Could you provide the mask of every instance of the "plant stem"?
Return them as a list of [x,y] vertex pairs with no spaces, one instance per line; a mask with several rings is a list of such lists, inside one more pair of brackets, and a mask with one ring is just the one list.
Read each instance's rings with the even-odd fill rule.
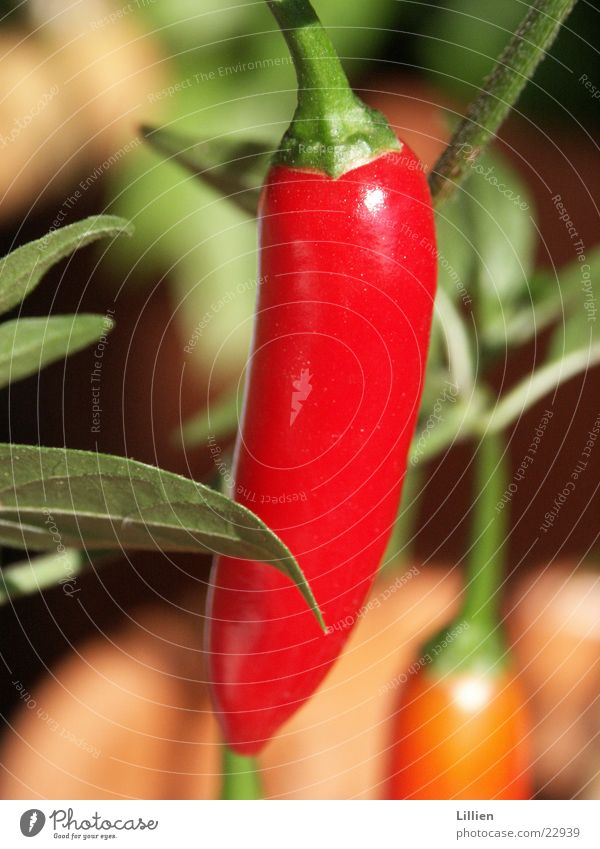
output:
[[479,94],[471,103],[466,114],[430,175],[430,187],[434,201],[438,204],[446,200],[466,176],[467,172],[496,133],[528,81],[552,44],[562,24],[573,8],[577,0],[535,0],[486,79]]
[[[310,96],[320,114],[354,105],[354,97],[337,53],[327,33],[322,26],[317,15],[308,0],[267,0],[267,4],[281,29],[291,54],[297,78],[299,91],[311,92]],[[307,102],[303,108],[309,109],[311,104]]]
[[252,757],[246,757],[238,754],[228,747],[223,745],[223,777],[222,800],[257,800],[263,798],[262,789],[257,761]]
[[504,510],[495,510],[505,490],[505,467],[502,438],[495,434],[486,434],[480,444],[476,458],[474,490],[476,499],[471,515],[471,546],[467,561],[465,598],[462,609],[450,625],[440,631],[424,645],[423,656],[431,658],[429,674],[436,676],[462,672],[496,674],[502,671],[509,659],[499,614],[500,610],[501,589],[504,577],[504,559],[507,525]]
[[468,559],[466,598],[463,610],[463,618],[471,623],[476,623],[487,632],[492,632],[498,628],[501,588],[504,577],[504,556],[507,530],[506,511],[496,509],[506,488],[506,464],[503,456],[504,444],[500,435],[487,433],[478,446],[475,468],[475,502],[472,515],[472,544]]
[[331,41],[308,0],[267,0],[268,5],[282,31],[291,53],[298,81],[298,104],[291,124],[273,161],[293,167],[318,169],[335,178],[349,170],[365,163],[387,150],[397,150],[401,146],[382,114],[368,107],[353,93],[339,58]]

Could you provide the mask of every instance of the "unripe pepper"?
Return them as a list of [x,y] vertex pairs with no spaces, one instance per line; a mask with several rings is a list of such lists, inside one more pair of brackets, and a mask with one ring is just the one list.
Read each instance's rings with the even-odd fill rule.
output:
[[226,743],[244,756],[256,753],[315,690],[340,653],[376,573],[396,517],[405,466],[423,385],[436,278],[433,215],[425,174],[417,157],[395,137],[382,116],[366,107],[352,93],[335,52],[308,2],[299,0],[268,3],[284,31],[295,62],[299,86],[298,108],[266,179],[260,202],[260,270],[254,337],[247,370],[244,408],[235,452],[232,495],[255,512],[285,541],[303,570],[329,628],[324,634],[295,586],[276,569],[262,563],[217,557],[213,567],[208,607],[208,650],[211,687]]
[[505,485],[501,469],[503,463],[501,446],[496,436],[488,435],[479,446],[477,500],[474,508],[473,535],[465,601],[461,612],[453,623],[424,646],[402,691],[399,708],[392,720],[392,743],[387,797],[393,799],[530,799],[533,793],[529,736],[530,729],[525,696],[511,662],[500,624],[498,602],[503,578],[502,553],[505,543],[504,514],[494,511]]

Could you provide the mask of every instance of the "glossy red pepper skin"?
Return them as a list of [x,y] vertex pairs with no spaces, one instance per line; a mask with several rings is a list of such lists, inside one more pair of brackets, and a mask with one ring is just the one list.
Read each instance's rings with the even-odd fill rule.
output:
[[260,203],[261,264],[254,339],[248,363],[245,403],[235,456],[233,497],[257,513],[286,543],[298,561],[317,599],[330,633],[324,634],[294,584],[270,565],[219,557],[214,561],[208,607],[208,651],[211,686],[226,742],[241,754],[254,755],[315,690],[343,648],[380,564],[396,514],[407,457],[422,391],[435,290],[436,260],[432,208],[424,170],[415,155],[404,145],[334,179],[322,173],[274,165],[269,172]]

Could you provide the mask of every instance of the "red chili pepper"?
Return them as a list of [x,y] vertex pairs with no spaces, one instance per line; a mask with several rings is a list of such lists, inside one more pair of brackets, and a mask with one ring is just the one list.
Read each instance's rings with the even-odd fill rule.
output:
[[504,573],[503,553],[506,539],[505,514],[495,509],[507,485],[503,471],[503,446],[496,435],[488,433],[479,445],[476,460],[476,501],[473,509],[472,534],[465,600],[462,611],[453,623],[424,646],[403,689],[398,712],[394,715],[388,793],[390,799],[530,799],[533,793],[526,701],[517,676],[511,666],[509,651],[504,640],[499,613],[499,602]]
[[283,0],[270,3],[291,47],[298,73],[299,101],[295,117],[266,180],[260,204],[260,280],[254,338],[246,378],[245,404],[235,455],[233,496],[258,514],[288,545],[306,576],[330,630],[324,635],[295,586],[271,566],[221,557],[216,560],[211,578],[208,645],[213,696],[228,744],[244,755],[254,754],[313,693],[341,651],[375,575],[396,516],[402,480],[422,390],[435,287],[436,262],[432,208],[424,170],[415,155],[397,140],[382,117],[355,99],[331,45],[309,4],[303,0]]

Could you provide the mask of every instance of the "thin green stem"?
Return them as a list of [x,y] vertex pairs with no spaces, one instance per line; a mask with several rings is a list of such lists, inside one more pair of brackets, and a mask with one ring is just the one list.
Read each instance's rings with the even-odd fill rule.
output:
[[475,501],[472,517],[472,543],[468,559],[466,596],[462,617],[471,623],[482,625],[486,631],[493,631],[498,628],[501,588],[504,578],[504,566],[507,528],[506,511],[498,508],[507,485],[503,440],[499,435],[487,433],[478,446],[475,465]]
[[333,44],[308,0],[267,0],[268,5],[282,31],[291,53],[298,81],[298,103],[292,122],[282,141],[281,146],[273,161],[293,167],[317,169],[335,178],[349,170],[364,164],[387,150],[398,150],[400,145],[383,115],[367,106],[354,95]]
[[223,749],[223,785],[221,799],[226,800],[257,800],[263,798],[259,769],[256,759],[252,757],[246,757],[238,754],[224,744]]
[[434,201],[438,204],[444,201],[466,177],[469,170],[486,146],[493,138],[540,62],[544,57],[555,39],[562,24],[574,7],[576,0],[535,0],[486,79],[479,94],[470,105],[464,118],[457,128],[448,146],[438,161],[430,176],[430,187]]
[[476,458],[475,489],[476,498],[471,517],[471,530],[472,542],[467,564],[465,598],[462,609],[453,622],[439,632],[424,645],[423,656],[430,659],[429,674],[436,676],[466,672],[500,673],[509,659],[500,619],[501,590],[504,577],[505,554],[507,525],[505,511],[496,509],[505,490],[506,477],[502,438],[495,434],[485,435],[479,446]]
[[300,104],[300,110],[308,111],[314,107],[321,116],[328,112],[353,106],[355,99],[340,60],[328,34],[322,26],[311,4],[303,0],[267,0],[268,5],[280,28],[290,51],[294,65],[300,92],[310,92],[310,99]]

